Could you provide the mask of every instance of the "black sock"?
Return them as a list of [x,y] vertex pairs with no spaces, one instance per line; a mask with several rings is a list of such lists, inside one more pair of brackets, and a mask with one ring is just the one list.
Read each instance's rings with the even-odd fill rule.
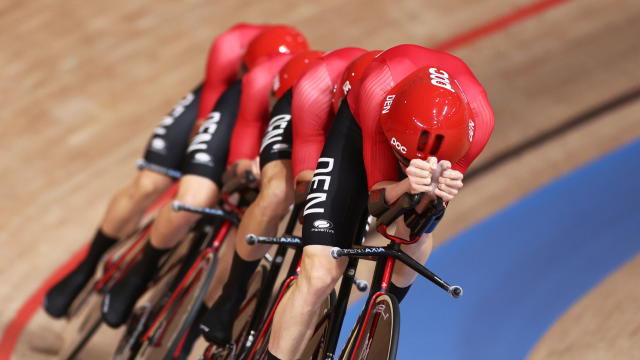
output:
[[141,259],[135,263],[131,270],[133,275],[147,282],[151,280],[158,268],[158,264],[162,256],[169,252],[172,249],[156,249],[149,240],[145,245]]
[[182,354],[189,355],[194,344],[200,336],[200,332],[199,327],[202,319],[209,309],[209,307],[202,303],[195,318],[188,331],[184,342],[180,351]]
[[99,229],[96,234],[91,244],[88,254],[82,262],[78,267],[82,269],[91,274],[95,271],[95,268],[106,251],[116,243],[117,243],[118,239],[110,237],[106,235]]
[[245,261],[239,256],[237,252],[234,252],[234,254],[228,280],[224,285],[222,294],[227,298],[238,300],[239,302],[243,301],[246,296],[248,284],[255,271],[259,265],[261,260],[249,261]]
[[390,282],[388,289],[389,293],[395,295],[393,296],[397,299],[398,303],[401,303],[403,299],[404,299],[412,285],[412,284],[402,288],[397,286],[392,282]]
[[277,357],[270,352],[270,350],[268,350],[267,355],[267,360],[281,360],[281,359]]

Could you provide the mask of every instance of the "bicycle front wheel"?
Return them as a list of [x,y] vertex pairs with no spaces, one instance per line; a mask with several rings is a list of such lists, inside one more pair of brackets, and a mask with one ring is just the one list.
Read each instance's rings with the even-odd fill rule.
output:
[[400,325],[400,316],[398,303],[395,297],[389,293],[376,298],[373,304],[368,310],[366,316],[359,320],[366,322],[363,327],[361,322],[357,327],[363,329],[359,336],[352,338],[346,346],[350,348],[345,359],[360,360],[395,360],[397,351]]

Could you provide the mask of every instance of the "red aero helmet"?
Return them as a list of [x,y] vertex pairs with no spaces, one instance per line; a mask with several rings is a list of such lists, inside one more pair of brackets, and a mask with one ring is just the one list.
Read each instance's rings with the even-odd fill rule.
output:
[[447,160],[455,164],[468,150],[473,140],[473,130],[474,124],[471,110],[464,94],[455,80],[451,78],[447,72],[437,66],[425,66],[415,71],[403,79],[390,90],[381,104],[381,114],[380,119],[383,130],[397,157],[406,166],[412,158],[426,160],[429,156],[434,156],[439,160]]
[[382,52],[382,50],[375,50],[363,54],[354,59],[346,68],[339,83],[334,87],[333,100],[333,107],[334,113],[337,113],[341,101],[346,95],[353,84],[359,80],[366,68],[372,60]]
[[249,70],[252,69],[259,58],[271,52],[288,53],[308,50],[309,46],[307,41],[303,34],[293,27],[284,25],[275,25],[263,31],[254,38],[249,44],[242,60]]
[[297,80],[304,68],[313,60],[322,56],[326,52],[320,51],[304,51],[293,56],[282,68],[274,80],[273,89],[276,98],[280,99],[285,92],[292,87],[293,83]]

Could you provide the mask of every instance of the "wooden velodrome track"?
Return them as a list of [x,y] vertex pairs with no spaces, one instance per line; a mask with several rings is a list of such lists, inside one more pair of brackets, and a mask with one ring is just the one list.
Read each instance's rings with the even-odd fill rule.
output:
[[[70,0],[21,1],[5,0],[0,3],[0,299],[0,333],[43,280],[91,237],[111,196],[135,176],[135,160],[140,157],[151,131],[164,114],[201,79],[208,47],[217,34],[239,21],[289,23],[303,30],[314,48],[328,50],[349,45],[381,50],[405,42],[432,47],[537,2],[533,0],[452,0],[444,2],[417,0],[375,1],[217,1],[117,0],[106,2]],[[640,3],[636,0],[546,0],[546,9],[509,23],[497,24],[493,32],[477,33],[479,37],[447,49],[465,60],[486,88],[496,116],[496,127],[491,141],[472,169],[480,167],[507,150],[640,86]],[[640,136],[640,101],[630,101],[534,146],[469,180],[435,235],[439,243],[554,178]],[[640,258],[636,258],[583,298],[554,325],[532,353],[530,359],[626,359],[639,357],[640,325]],[[48,359],[52,357],[32,350],[55,337],[55,331],[63,326],[38,313],[26,329],[13,353],[14,359]],[[602,184],[594,184],[594,202],[624,196],[625,191],[638,191],[632,184],[616,184],[614,174],[603,174]],[[107,329],[82,355],[83,360],[109,358],[116,332]]]

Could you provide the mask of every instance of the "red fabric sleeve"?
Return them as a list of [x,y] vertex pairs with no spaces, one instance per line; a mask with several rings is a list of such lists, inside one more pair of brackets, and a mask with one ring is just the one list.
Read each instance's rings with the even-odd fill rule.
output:
[[261,57],[252,70],[243,76],[239,111],[232,135],[227,163],[229,165],[241,159],[253,159],[259,155],[261,141],[269,121],[269,96],[275,77],[284,65],[293,55],[289,54],[271,53],[273,54]]
[[251,40],[268,26],[261,25],[238,24],[225,32],[216,38],[211,47],[206,67],[206,76],[203,88],[198,114],[198,119],[202,119],[206,118],[213,108],[220,95],[234,82],[238,79],[237,74],[240,67],[242,56]]
[[487,143],[490,137],[494,127],[494,115],[488,100],[486,92],[483,89],[470,104],[473,113],[474,133],[471,147],[463,157],[454,164],[453,163],[452,169],[462,172],[464,174],[471,164],[483,150]]
[[333,96],[333,88],[340,80],[345,69],[353,59],[367,51],[359,48],[342,48],[326,54],[322,57],[311,62],[303,71],[293,87],[292,114],[293,147],[292,152],[292,165],[294,173],[294,179],[301,172],[305,170],[314,170],[323,148],[328,131],[333,121],[334,115],[332,106]]
[[292,110],[292,126],[293,138],[292,163],[294,179],[301,171],[315,169],[331,123],[328,119],[331,117],[332,84],[324,62],[318,59],[311,62],[305,69],[293,87]]
[[398,167],[397,160],[383,130],[379,120],[380,106],[386,94],[395,84],[390,70],[384,58],[376,58],[366,69],[360,81],[356,83],[352,91],[357,87],[354,93],[350,91],[348,95],[348,100],[351,110],[362,129],[363,141],[363,155],[367,175],[369,191],[377,183],[381,181],[398,181]]

